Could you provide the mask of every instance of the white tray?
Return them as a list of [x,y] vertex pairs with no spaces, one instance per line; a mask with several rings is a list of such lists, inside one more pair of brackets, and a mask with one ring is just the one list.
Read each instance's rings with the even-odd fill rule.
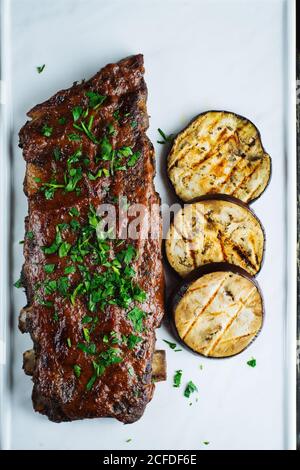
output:
[[[296,448],[296,236],[295,59],[294,2],[281,0],[59,0],[5,0],[1,2],[3,100],[7,103],[1,107],[0,210],[1,229],[0,338],[1,343],[0,392],[1,447],[11,449],[279,449]],[[165,179],[165,155],[161,146],[156,144],[158,126],[168,133],[176,132],[198,113],[210,109],[232,110],[251,119],[261,131],[264,146],[272,157],[273,171],[271,183],[264,194],[252,206],[265,227],[267,240],[265,262],[258,279],[264,295],[266,314],[263,331],[249,349],[232,359],[215,361],[198,357],[186,351],[175,353],[162,342],[162,338],[173,340],[164,325],[158,332],[158,348],[167,348],[168,381],[157,385],[154,397],[141,420],[127,427],[110,419],[87,420],[79,422],[56,424],[33,412],[30,398],[32,383],[22,370],[22,353],[31,346],[29,335],[21,335],[17,327],[18,312],[25,302],[25,294],[12,288],[12,282],[18,278],[22,262],[22,246],[17,243],[24,235],[23,219],[27,212],[27,202],[22,190],[24,164],[18,144],[18,131],[26,119],[25,113],[35,104],[46,99],[59,89],[70,86],[73,81],[90,76],[107,63],[137,52],[144,53],[149,96],[148,109],[151,117],[149,135],[156,148],[157,168],[156,187],[165,203],[172,202],[173,195]],[[199,387],[199,400],[191,406],[180,390],[172,387],[172,377],[175,369],[184,369],[184,381],[193,380]],[[257,360],[257,368],[250,368],[246,363],[253,355]],[[46,63],[44,73],[36,73],[36,66]]]

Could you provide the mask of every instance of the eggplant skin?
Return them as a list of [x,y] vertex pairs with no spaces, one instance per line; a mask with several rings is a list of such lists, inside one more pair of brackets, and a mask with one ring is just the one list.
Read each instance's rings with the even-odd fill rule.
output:
[[260,133],[254,124],[246,118],[231,112],[223,111],[209,111],[199,115],[188,127],[178,134],[174,142],[168,158],[168,175],[179,198],[186,202],[198,197],[209,194],[225,194],[233,196],[244,202],[249,203],[260,196],[268,184],[271,173],[271,158],[265,151],[262,144]]
[[255,339],[262,327],[264,311],[263,302],[258,285],[241,270],[242,274],[235,270],[219,270],[207,273],[190,282],[185,282],[173,297],[173,317],[176,330],[181,341],[196,353],[209,357],[219,358],[232,356],[238,354],[248,347],[251,342]]
[[244,268],[250,275],[256,275],[262,266],[265,242],[264,232],[259,220],[249,208],[244,204],[227,196],[220,196],[215,198],[204,199],[184,206],[176,215],[170,226],[166,239],[165,248],[167,258],[171,266],[180,276],[185,277],[196,268],[210,263],[225,262]]

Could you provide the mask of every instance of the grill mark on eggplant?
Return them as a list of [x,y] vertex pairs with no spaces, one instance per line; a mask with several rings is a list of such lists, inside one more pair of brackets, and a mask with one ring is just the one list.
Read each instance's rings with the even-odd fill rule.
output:
[[[259,164],[254,167],[254,169],[249,173],[251,174],[246,175],[239,184],[239,185],[235,187],[234,191],[232,192],[231,193],[232,196],[235,196],[235,194],[241,187],[245,182],[245,181],[249,180],[254,173],[260,165],[261,164]],[[248,201],[250,197],[248,195],[247,201]]]
[[[186,339],[185,338],[189,333],[200,316],[201,315],[202,315],[210,304],[211,304],[218,294],[220,290],[226,281],[228,277],[228,273],[225,273],[223,280],[221,282],[212,296],[210,297],[205,305],[200,311],[194,319],[191,324],[186,333],[182,336],[182,340]],[[194,292],[202,289],[197,288],[195,289],[191,289],[190,292]]]
[[234,174],[234,172],[239,173],[240,167],[239,169],[239,165],[243,159],[243,158],[240,154],[236,155],[235,153],[235,158],[236,156],[237,160],[235,164],[231,169],[229,174],[226,176],[225,180],[221,183],[220,184],[220,192],[222,192],[222,189],[226,184],[232,177]]
[[[261,183],[260,180],[258,184],[255,188],[249,195],[248,193],[248,200],[252,198],[255,194],[258,190],[259,192],[260,186],[261,188]],[[258,168],[259,164],[255,169],[254,173],[253,174],[255,173]]]
[[[209,149],[209,150],[202,160],[192,165],[191,168],[193,168],[204,163],[216,154],[216,149],[218,146],[217,144],[221,141],[220,136],[218,136],[218,138],[214,144],[214,147]],[[189,145],[187,151],[183,154],[185,155],[178,156],[178,157],[168,168],[169,172],[172,169],[176,166],[178,166],[178,163],[184,159],[190,150],[190,149],[195,147],[195,143],[193,141],[193,143]],[[212,132],[212,130],[218,122],[218,119],[217,119],[213,121],[214,122],[210,125],[210,129]],[[185,139],[187,141],[189,137],[192,133],[193,135],[194,128],[192,128],[190,132],[186,134]],[[223,145],[227,143],[227,141],[234,135],[230,134],[228,137],[228,139],[224,140],[224,141]],[[225,130],[225,134],[227,132],[227,128],[225,127],[220,134],[222,139],[222,134]],[[212,145],[210,141],[210,143],[210,148]]]
[[246,266],[250,266],[253,270],[255,272],[257,268],[247,256],[242,249],[242,248],[232,242],[232,249],[238,254],[242,261],[243,260],[245,262]]
[[[190,168],[190,172],[193,172],[193,170],[198,169],[205,163],[208,164],[208,161],[212,159],[216,154],[220,153],[220,154],[224,158],[222,158],[217,162],[215,166],[211,168],[211,172],[212,171],[216,168],[217,168],[224,162],[228,159],[228,155],[225,154],[221,152],[220,151],[219,145],[215,145],[215,147],[210,150],[207,155],[202,161],[194,163]],[[229,135],[228,138],[223,141],[222,145],[224,146],[229,140],[234,139],[235,141],[235,139],[234,135]],[[218,140],[217,139],[216,144],[217,144]]]
[[253,288],[242,302],[240,300],[239,303],[241,304],[235,315],[232,317],[230,319],[227,323],[224,329],[222,330],[217,338],[215,338],[214,342],[206,349],[205,354],[209,355],[209,354],[213,353],[214,350],[217,345],[221,341],[222,337],[230,327],[237,318],[244,307],[245,309],[245,303],[252,294],[256,289],[256,287],[253,287]]
[[220,231],[219,230],[218,237],[220,244],[220,246],[224,260],[224,262],[227,262],[227,258],[226,253],[224,247],[222,236]]
[[251,332],[247,334],[234,337],[235,338],[230,338],[222,341],[222,343],[235,342],[240,339],[242,338],[246,338],[250,336],[254,336],[258,333],[254,331],[255,332]]
[[[218,152],[220,145],[220,141],[223,147],[230,139],[239,140],[237,133],[237,128],[233,133],[229,134],[227,138],[222,140],[223,134],[227,132],[228,127],[224,127],[213,145],[213,148],[211,148],[202,160],[194,164],[189,168],[194,169],[206,162],[214,156]],[[195,144],[190,144],[187,152],[183,155],[175,160],[172,165],[171,164],[168,168],[170,171],[174,166],[178,166],[178,163],[187,155],[189,150],[195,146]],[[212,130],[218,122],[217,118],[213,123],[213,127],[210,127],[210,130]],[[192,129],[191,132],[185,136],[186,140],[192,133]],[[211,147],[212,147],[211,141],[210,143]],[[244,127],[248,124],[245,125]]]
[[197,266],[196,255],[195,251],[192,247],[192,242],[189,242],[188,244],[189,248],[190,256],[193,263],[193,268],[196,268]]
[[[174,167],[178,167],[178,163],[180,162],[188,155],[189,151],[195,147],[195,144],[190,144],[187,148],[183,149],[187,151],[184,152],[186,153],[180,152],[180,156],[170,165],[168,167],[168,171],[172,170]],[[202,157],[204,158],[197,163],[201,164],[204,163],[206,160],[210,158],[212,154],[212,150],[210,150]],[[190,167],[193,168],[193,166]]]

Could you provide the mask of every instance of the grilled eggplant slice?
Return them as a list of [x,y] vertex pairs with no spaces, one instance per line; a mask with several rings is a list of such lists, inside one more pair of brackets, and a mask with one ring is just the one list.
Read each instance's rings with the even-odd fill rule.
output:
[[249,202],[259,197],[269,182],[271,170],[271,161],[270,157],[263,148],[259,131],[254,124],[247,119],[234,113],[223,111],[210,111],[200,115],[184,130],[180,133],[175,140],[168,158],[168,174],[177,194],[182,200],[187,202],[197,197],[209,194],[224,194],[231,195],[245,202]]
[[259,271],[262,263],[264,250],[264,233],[260,221],[246,205],[237,200],[227,196],[207,197],[194,203],[186,205],[177,213],[170,227],[165,244],[168,261],[175,271],[184,277],[197,267],[215,262],[227,262],[245,269],[249,274],[254,275]]
[[180,339],[183,343],[195,352],[205,356],[219,358],[233,356],[243,351],[255,338],[261,329],[263,320],[263,302],[258,285],[244,270],[228,265],[221,264],[221,266],[211,265],[209,272],[199,275],[197,271],[193,273],[193,281],[186,281],[172,298],[172,308],[174,323]]

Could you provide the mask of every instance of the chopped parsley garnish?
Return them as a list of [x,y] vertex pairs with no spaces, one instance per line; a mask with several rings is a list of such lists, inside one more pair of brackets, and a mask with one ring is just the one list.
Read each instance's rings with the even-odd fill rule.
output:
[[128,443],[132,442],[132,438],[130,438],[126,440],[126,443]]
[[44,126],[42,128],[42,133],[45,137],[49,137],[51,136],[53,131],[53,127],[51,127],[46,124],[44,124]]
[[95,373],[90,379],[86,385],[86,388],[89,392],[91,390],[97,378],[97,376]]
[[88,177],[91,181],[95,181],[96,180],[102,176],[102,168],[100,168],[94,176],[91,172],[88,173]]
[[252,357],[248,362],[247,360],[247,365],[248,365],[253,368],[256,367],[256,359]]
[[68,137],[69,141],[81,141],[82,139],[82,137],[76,133],[71,133],[67,135],[69,136]]
[[45,266],[44,264],[44,269],[45,273],[50,274],[54,272],[56,265],[54,264],[46,264]]
[[[44,194],[46,199],[53,199],[54,194],[57,189],[62,189],[66,192],[76,191],[77,195],[81,190],[77,186],[82,177],[82,168],[74,168],[72,165],[79,162],[79,160],[82,155],[81,149],[77,149],[75,153],[70,156],[67,161],[67,170],[64,174],[64,184],[58,182],[54,179],[50,180],[50,182],[44,182],[43,184],[40,178],[34,178],[35,183],[41,183],[40,189]],[[60,152],[56,157],[60,158]],[[55,155],[56,148],[54,152]]]
[[91,91],[87,91],[85,94],[89,99],[89,105],[88,103],[89,108],[97,109],[106,99],[106,96],[100,95],[99,93]]
[[209,445],[211,443],[208,441],[203,441],[204,446],[205,445]]
[[45,193],[44,194],[46,199],[49,200],[53,199],[54,195],[56,190],[60,188],[64,188],[64,185],[62,184],[58,184],[55,180],[51,180],[49,183],[42,183],[40,190]]
[[75,220],[71,220],[70,225],[71,229],[74,231],[78,231],[80,229],[80,225],[79,221]]
[[96,144],[100,144],[99,143],[97,139],[91,131],[92,124],[93,120],[90,120],[89,124],[87,126],[86,123],[84,121],[80,121],[80,124],[73,124],[73,127],[80,131],[84,132],[91,141]]
[[66,257],[71,248],[71,244],[67,242],[63,242],[60,246],[59,249],[58,254],[60,258],[65,257]]
[[159,128],[158,127],[158,131],[161,136],[163,140],[158,140],[157,143],[162,144],[168,143],[172,141],[173,134],[171,134],[168,136]]
[[25,236],[27,239],[32,240],[34,239],[34,235],[33,231],[28,231]]
[[23,287],[22,281],[20,277],[13,285],[15,286],[13,287],[19,288]]
[[137,307],[135,307],[130,311],[128,313],[128,319],[132,322],[134,330],[138,332],[141,332],[143,328],[143,321],[146,316],[146,314],[144,311]]
[[108,366],[122,362],[123,358],[120,355],[120,350],[116,348],[110,348],[98,354],[98,360],[95,360],[92,362],[94,370],[94,373],[86,385],[86,390],[91,390],[97,378],[102,375]]
[[36,69],[39,74],[42,73],[45,68],[45,64],[44,64],[40,66],[35,67],[37,68]]
[[118,153],[122,156],[127,157],[131,156],[133,153],[133,152],[130,146],[125,146],[118,149]]
[[185,388],[184,395],[187,398],[189,398],[191,394],[198,391],[198,389],[195,384],[191,381],[189,381]]
[[70,349],[72,345],[71,340],[70,338],[67,338],[67,344]]
[[132,129],[136,128],[138,123],[136,122],[138,121],[132,121],[130,124],[131,128],[134,128]]
[[62,125],[66,124],[67,120],[65,117],[61,117],[58,119],[58,123],[61,125]]
[[101,155],[99,158],[105,161],[107,161],[111,160],[112,156],[112,145],[111,145],[107,136],[104,136],[100,143],[100,149]]
[[78,106],[76,106],[72,109],[72,113],[74,122],[78,121],[78,120],[81,116],[83,112],[83,111],[82,107]]
[[121,256],[120,257],[123,262],[127,265],[132,262],[133,259],[136,255],[136,251],[132,245],[128,245],[127,248],[120,253]]
[[83,328],[83,334],[84,338],[87,343],[90,343],[90,333],[88,328]]
[[46,199],[52,199],[57,189],[61,189],[67,192],[77,191],[75,192],[78,193],[81,191],[77,186],[83,176],[81,168],[76,168],[71,166],[79,162],[82,152],[80,148],[68,158],[67,163],[67,170],[64,174],[64,183],[58,183],[54,178],[49,182],[41,182],[41,178],[34,178],[36,183],[41,183],[40,189],[44,194]]
[[130,334],[126,339],[127,345],[130,350],[134,349],[138,343],[140,343],[143,339],[142,337],[134,335],[135,334]]
[[117,110],[113,112],[113,116],[116,121],[119,121],[120,119],[120,112],[121,111]]
[[46,295],[50,295],[56,291],[57,289],[57,281],[55,280],[46,280],[43,285],[44,291]]
[[60,294],[64,297],[67,297],[68,295],[69,282],[68,277],[64,276],[61,277],[57,279],[57,289]]
[[140,157],[141,153],[140,151],[133,153],[127,161],[127,163],[126,161],[128,167],[133,167],[137,162]]
[[74,373],[77,378],[79,378],[81,374],[81,367],[79,365],[75,364],[73,367]]
[[72,216],[76,216],[75,217],[79,216],[79,212],[77,208],[74,207],[69,210],[69,214]]
[[77,346],[77,348],[81,350],[87,354],[90,355],[94,355],[96,352],[96,345],[93,343],[88,344],[90,345],[86,345],[82,343],[78,343]]
[[177,370],[175,373],[174,377],[173,378],[173,387],[177,388],[180,387],[181,383],[182,375],[182,370]]
[[133,367],[129,366],[127,369],[130,376],[134,376],[134,371]]
[[72,274],[76,272],[76,267],[74,266],[68,266],[64,269],[64,273],[67,274]]
[[109,123],[107,127],[108,134],[111,135],[115,135],[116,133],[115,127],[114,127],[112,123]]
[[89,323],[93,321],[93,317],[87,316],[88,315],[84,316],[82,320],[82,324],[84,324]]
[[53,321],[57,322],[59,319],[58,313],[55,311],[53,315]]
[[74,290],[70,297],[70,298],[72,305],[75,305],[75,301],[78,294],[82,292],[84,292],[84,285],[85,284],[81,283],[77,285],[77,286]]
[[82,169],[80,168],[70,168],[68,172],[68,175],[65,175],[65,183],[66,183],[65,187],[65,191],[67,192],[71,192],[75,190],[77,186],[77,185],[82,178]]
[[178,349],[177,346],[177,344],[169,341],[167,340],[162,340],[167,344],[168,344],[170,348],[176,352],[178,352],[182,351],[182,349]]

